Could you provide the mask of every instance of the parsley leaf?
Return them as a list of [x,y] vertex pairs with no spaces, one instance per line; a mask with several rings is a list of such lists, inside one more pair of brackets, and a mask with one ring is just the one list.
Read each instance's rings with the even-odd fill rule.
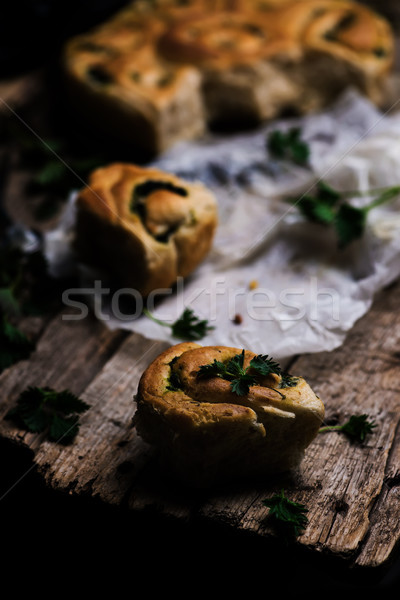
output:
[[368,420],[368,415],[363,414],[361,415],[354,415],[349,418],[349,420],[342,425],[333,425],[320,428],[319,432],[336,431],[342,432],[352,439],[363,443],[368,433],[372,433],[377,426],[373,420],[372,421]]
[[170,327],[173,336],[180,339],[194,341],[202,339],[207,333],[209,331],[214,329],[214,327],[210,326],[207,320],[202,320],[197,317],[191,308],[185,308],[182,314],[175,322],[171,324],[156,318],[146,308],[142,312],[153,321],[163,326]]
[[48,438],[52,441],[66,444],[72,442],[79,430],[79,414],[83,413],[89,409],[89,405],[77,397],[68,390],[57,392],[47,387],[36,387],[30,386],[20,394],[15,407],[8,411],[6,418],[14,420],[31,432],[36,433],[46,432]]
[[301,128],[294,127],[285,132],[280,130],[276,130],[270,133],[267,139],[267,148],[271,154],[280,159],[286,159],[303,166],[308,164],[310,153],[309,145],[301,138]]
[[285,496],[284,489],[278,494],[276,494],[270,498],[263,501],[264,505],[269,508],[268,519],[272,519],[275,523],[284,529],[285,533],[296,536],[300,535],[308,524],[308,518],[306,514],[308,511],[304,504],[295,502],[289,499]]
[[[400,195],[400,186],[395,186],[376,191],[377,196],[371,203],[361,207],[355,207],[345,199],[349,196],[355,196],[358,192],[338,192],[323,181],[319,181],[316,186],[316,191],[315,195],[305,194],[291,201],[305,218],[310,221],[326,226],[332,226],[337,236],[339,248],[344,248],[354,241],[362,237],[366,229],[369,212],[376,207],[390,201]],[[375,191],[371,191],[372,196]]]
[[[282,371],[280,365],[266,355],[256,355],[250,362],[248,367],[244,368],[245,351],[243,349],[242,352],[234,356],[225,363],[214,359],[213,363],[200,366],[198,373],[198,377],[205,378],[219,377],[231,382],[231,388],[234,393],[240,396],[246,395],[249,391],[250,387],[258,384],[260,376],[263,377],[273,374],[280,375]],[[278,394],[283,395],[277,390],[273,387]]]

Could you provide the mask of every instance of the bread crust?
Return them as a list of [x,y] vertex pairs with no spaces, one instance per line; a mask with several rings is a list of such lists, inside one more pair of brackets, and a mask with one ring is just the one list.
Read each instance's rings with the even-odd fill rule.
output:
[[[221,346],[203,347],[196,343],[184,342],[167,349],[154,360],[143,373],[138,386],[134,423],[140,436],[146,441],[159,449],[163,466],[174,476],[195,487],[203,487],[246,478],[259,478],[287,471],[298,467],[304,455],[305,450],[315,437],[324,417],[324,405],[303,378],[297,377],[294,387],[279,389],[281,377],[277,375],[269,375],[257,385],[251,386],[248,394],[240,397],[232,391],[229,381],[216,377],[205,379],[199,378],[198,373],[201,366],[217,360],[223,362],[240,353],[240,349]],[[244,367],[248,366],[255,353],[245,350]]]
[[151,3],[139,0],[126,7],[108,22],[69,41],[65,47],[62,62],[69,99],[75,110],[99,131],[141,150],[149,157],[164,151],[178,141],[202,137],[210,124],[229,121],[234,127],[243,121],[257,122],[278,116],[287,109],[305,113],[322,108],[348,86],[356,86],[377,105],[384,102],[384,83],[394,64],[394,35],[388,22],[369,8],[351,0],[191,0],[183,3],[178,0],[159,0]]
[[179,277],[187,277],[200,263],[210,250],[218,220],[217,205],[214,195],[201,183],[188,183],[173,175],[160,170],[123,163],[116,163],[97,169],[91,173],[87,185],[79,192],[76,203],[77,209],[75,247],[82,262],[104,269],[111,275],[116,285],[131,288],[144,297],[158,289],[171,288]]

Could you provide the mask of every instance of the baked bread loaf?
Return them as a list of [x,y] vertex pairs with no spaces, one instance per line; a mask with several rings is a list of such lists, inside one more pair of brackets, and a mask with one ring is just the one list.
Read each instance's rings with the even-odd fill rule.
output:
[[351,0],[230,0],[137,0],[123,9],[107,22],[70,40],[66,45],[62,62],[70,102],[88,123],[150,156],[158,154],[178,141],[200,137],[212,124],[229,122],[235,127],[242,121],[255,123],[278,116],[288,109],[300,114],[319,109],[329,103],[347,86],[355,86],[379,105],[384,99],[385,81],[394,61],[394,36],[388,22],[369,8]]
[[[136,399],[137,407],[133,419],[138,433],[145,441],[159,449],[161,461],[169,474],[194,487],[202,487],[251,478],[263,478],[271,474],[283,472],[297,467],[303,458],[305,450],[315,437],[324,417],[324,405],[303,378],[284,375],[275,363],[248,351],[220,346],[203,347],[193,342],[184,342],[171,347],[158,356],[143,373],[139,383]],[[233,361],[250,376],[257,375],[246,391],[235,388],[229,373]],[[257,370],[261,363],[268,367]],[[271,365],[275,372],[267,373]]]
[[87,185],[79,192],[76,202],[77,209],[75,247],[80,258],[86,264],[96,266],[108,272],[115,284],[135,290],[144,297],[156,289],[171,287],[179,277],[185,278],[197,267],[210,250],[217,224],[217,205],[214,195],[201,183],[188,183],[173,175],[153,168],[144,168],[129,164],[115,163],[92,172]]

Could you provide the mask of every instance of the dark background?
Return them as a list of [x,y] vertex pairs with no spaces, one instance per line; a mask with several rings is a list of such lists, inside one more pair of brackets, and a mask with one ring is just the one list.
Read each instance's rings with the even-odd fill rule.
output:
[[[353,596],[356,591],[367,594],[400,589],[399,563],[389,564],[387,572],[378,572],[372,580],[363,573],[350,573],[343,571],[340,564],[328,563],[291,550],[284,546],[271,548],[261,540],[239,535],[194,522],[186,525],[160,519],[151,510],[139,515],[103,506],[95,501],[55,494],[47,489],[34,469],[29,453],[11,446],[9,442],[0,439],[0,472],[1,564],[3,577],[18,594],[23,589],[51,595],[81,593],[85,588],[92,595],[110,589],[113,596],[121,592],[128,594],[192,594],[242,593],[249,597],[254,593],[279,596],[285,591],[298,592],[342,590]],[[16,1],[7,3],[3,0],[0,12],[0,78],[6,79],[23,74],[56,60],[63,43],[68,37],[86,29],[105,19],[126,2],[122,0],[70,0]],[[393,23],[400,22],[399,1],[373,2],[369,3],[388,15]]]

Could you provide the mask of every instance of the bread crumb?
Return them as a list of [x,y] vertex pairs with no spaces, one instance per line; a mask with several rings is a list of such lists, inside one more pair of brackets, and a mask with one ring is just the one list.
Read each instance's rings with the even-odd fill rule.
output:
[[256,280],[252,280],[249,284],[249,289],[252,290],[256,289],[258,286],[258,281]]
[[242,323],[243,321],[242,316],[240,314],[236,314],[234,318],[233,319],[233,323],[238,325]]

